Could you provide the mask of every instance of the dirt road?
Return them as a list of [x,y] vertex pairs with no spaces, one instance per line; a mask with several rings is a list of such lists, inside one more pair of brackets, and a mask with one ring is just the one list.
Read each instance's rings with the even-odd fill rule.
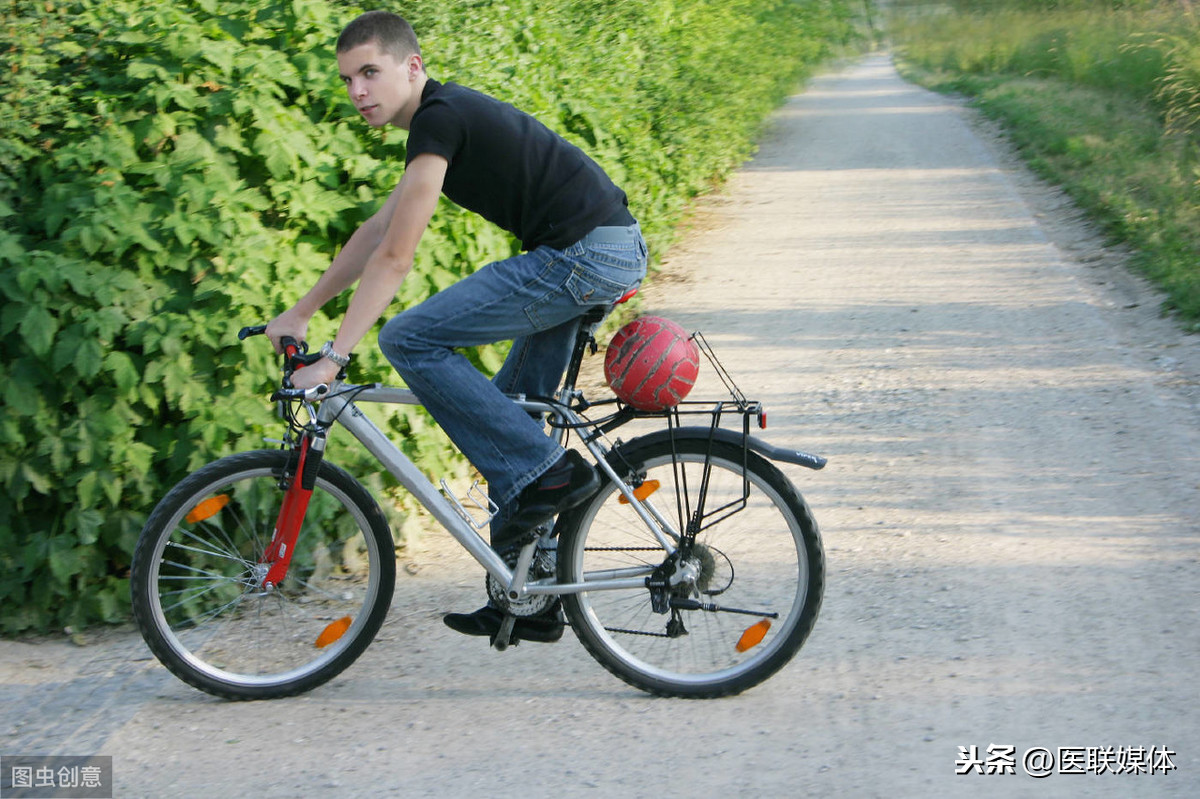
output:
[[[165,673],[132,634],[94,636],[91,644],[2,644],[0,754],[112,754],[117,796],[683,797],[780,796],[1196,796],[1200,783],[1200,343],[1157,316],[1155,296],[1120,270],[1120,254],[1106,250],[1065,201],[1028,177],[968,110],[899,81],[887,58],[877,55],[818,79],[779,111],[756,159],[699,212],[694,230],[669,257],[664,276],[647,290],[647,310],[704,331],[742,387],[770,408],[768,441],[794,444],[831,457],[823,473],[788,468],[822,525],[828,556],[828,586],[821,618],[799,657],[770,682],[740,697],[705,703],[650,699],[608,676],[570,637],[553,646],[523,645],[500,655],[443,628],[440,613],[476,607],[482,572],[433,535],[400,579],[391,616],[378,642],[345,675],[305,697],[271,703],[229,704],[195,692]],[[1055,757],[1048,777],[1028,776],[1043,760],[1038,746]]]

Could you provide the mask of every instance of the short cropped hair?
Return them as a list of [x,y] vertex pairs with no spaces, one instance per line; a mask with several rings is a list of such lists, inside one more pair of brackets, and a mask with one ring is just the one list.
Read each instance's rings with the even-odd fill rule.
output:
[[389,54],[399,60],[413,54],[420,55],[420,49],[414,29],[405,19],[391,12],[380,10],[374,10],[362,14],[347,25],[338,38],[336,47],[337,53],[343,53],[369,42],[376,42],[382,52]]

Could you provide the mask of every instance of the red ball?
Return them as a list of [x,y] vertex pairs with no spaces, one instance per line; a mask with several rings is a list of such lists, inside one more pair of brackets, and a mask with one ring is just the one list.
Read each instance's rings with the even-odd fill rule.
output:
[[604,368],[607,382],[619,398],[637,410],[658,411],[675,406],[685,398],[695,383],[699,366],[699,349],[683,328],[671,321],[657,317],[641,317],[624,326],[615,334],[606,351]]

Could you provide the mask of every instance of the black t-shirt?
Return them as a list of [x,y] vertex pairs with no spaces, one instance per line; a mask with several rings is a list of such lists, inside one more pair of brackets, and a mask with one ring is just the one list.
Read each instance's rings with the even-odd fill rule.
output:
[[531,116],[489,96],[452,83],[442,84],[429,78],[410,126],[406,164],[422,153],[442,155],[449,163],[442,192],[456,204],[475,212],[519,238],[524,249],[531,250],[543,244],[560,250],[578,241],[595,227],[628,217],[626,196],[593,160]]

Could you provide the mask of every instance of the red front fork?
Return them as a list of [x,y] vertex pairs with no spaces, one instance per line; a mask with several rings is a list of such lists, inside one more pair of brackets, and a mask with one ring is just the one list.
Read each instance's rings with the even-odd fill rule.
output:
[[270,566],[261,586],[266,590],[281,585],[286,576],[312,492],[324,449],[324,436],[318,436],[315,440],[307,431],[302,437],[299,448],[299,460],[296,471],[286,492],[272,535],[261,562]]

